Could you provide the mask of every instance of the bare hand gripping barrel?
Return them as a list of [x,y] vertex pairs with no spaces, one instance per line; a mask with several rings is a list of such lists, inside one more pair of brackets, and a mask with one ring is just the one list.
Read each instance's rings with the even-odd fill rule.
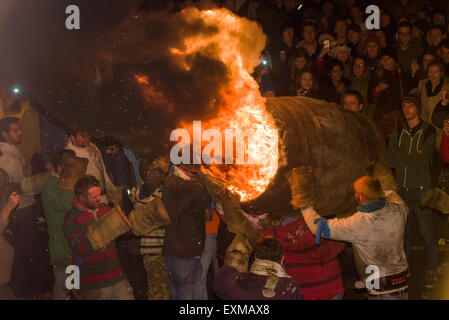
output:
[[376,161],[386,162],[386,151],[385,142],[377,130],[375,124],[362,114],[345,110],[341,107],[319,100],[303,97],[278,97],[267,99],[266,106],[274,119],[279,132],[279,158],[278,171],[264,193],[256,199],[243,204],[243,208],[251,211],[270,212],[285,215],[291,215],[293,210],[290,204],[291,196],[290,190],[285,174],[295,167],[302,165],[313,167],[315,195],[314,202],[317,212],[324,216],[352,212],[356,206],[353,189],[353,182],[361,176],[368,174],[367,169],[371,162]]

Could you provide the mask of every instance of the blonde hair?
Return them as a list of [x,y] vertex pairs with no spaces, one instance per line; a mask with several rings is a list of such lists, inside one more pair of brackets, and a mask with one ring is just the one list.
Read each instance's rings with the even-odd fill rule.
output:
[[369,176],[363,176],[355,181],[353,185],[354,191],[359,194],[363,195],[367,200],[368,201],[372,201],[379,200],[382,196],[382,188],[380,183],[379,180],[373,177]]

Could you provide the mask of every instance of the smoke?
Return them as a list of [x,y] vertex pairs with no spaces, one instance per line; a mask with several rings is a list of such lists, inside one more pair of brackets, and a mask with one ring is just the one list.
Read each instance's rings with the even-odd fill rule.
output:
[[[15,68],[7,79],[16,79],[39,103],[41,108],[70,127],[81,126],[97,136],[113,135],[142,152],[162,150],[168,147],[170,133],[181,121],[206,120],[214,116],[227,102],[223,93],[233,90],[235,74],[231,65],[237,58],[223,53],[232,48],[242,56],[241,63],[249,73],[259,62],[259,55],[265,44],[265,36],[257,24],[235,16],[221,8],[219,17],[192,8],[170,15],[164,12],[139,12],[134,1],[58,1],[57,6],[54,1],[43,0],[39,7],[34,7],[34,15],[28,28],[20,27],[21,42],[13,36],[2,36],[18,46],[5,58],[13,63]],[[70,31],[65,29],[65,6],[69,4],[79,5],[81,13],[81,31]],[[20,10],[33,10],[31,1],[19,0],[20,4],[9,18],[9,27],[13,28]]]

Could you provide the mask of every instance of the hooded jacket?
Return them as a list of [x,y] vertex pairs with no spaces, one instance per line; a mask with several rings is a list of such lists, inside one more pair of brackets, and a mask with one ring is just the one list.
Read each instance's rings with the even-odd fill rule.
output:
[[431,164],[434,156],[436,135],[435,129],[427,122],[421,121],[415,133],[411,135],[407,122],[404,122],[398,130],[395,130],[390,138],[388,149],[388,160],[390,167],[394,168],[396,182],[400,188],[417,188],[426,189],[431,186]]

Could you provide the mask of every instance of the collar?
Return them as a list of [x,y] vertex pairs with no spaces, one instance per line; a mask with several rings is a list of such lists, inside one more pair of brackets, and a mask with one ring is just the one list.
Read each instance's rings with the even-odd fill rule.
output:
[[283,278],[290,278],[290,277],[285,271],[283,267],[278,263],[272,261],[255,258],[255,260],[252,265],[250,269],[250,272],[254,274],[265,276]]
[[73,197],[72,203],[73,207],[74,207],[79,210],[83,212],[89,212],[93,214],[96,219],[97,217],[97,213],[98,209],[93,210],[86,207],[78,201],[76,197],[74,199]]
[[0,148],[3,153],[11,154],[14,153],[20,153],[19,149],[17,148],[19,147],[14,144],[10,144],[6,142],[0,142]]
[[443,85],[444,79],[445,78],[441,78],[439,84],[436,86],[434,91],[432,91],[432,85],[429,79],[426,83],[426,89],[427,97],[432,97],[438,94],[441,90]]
[[356,208],[359,212],[363,212],[370,213],[378,210],[383,208],[386,204],[386,200],[385,198],[381,198],[381,199],[369,202],[364,205],[360,205]]
[[423,123],[422,119],[419,123],[419,124],[412,128],[410,128],[407,122],[408,121],[404,121],[404,127],[403,127],[410,135],[412,138],[421,128],[422,130]]

